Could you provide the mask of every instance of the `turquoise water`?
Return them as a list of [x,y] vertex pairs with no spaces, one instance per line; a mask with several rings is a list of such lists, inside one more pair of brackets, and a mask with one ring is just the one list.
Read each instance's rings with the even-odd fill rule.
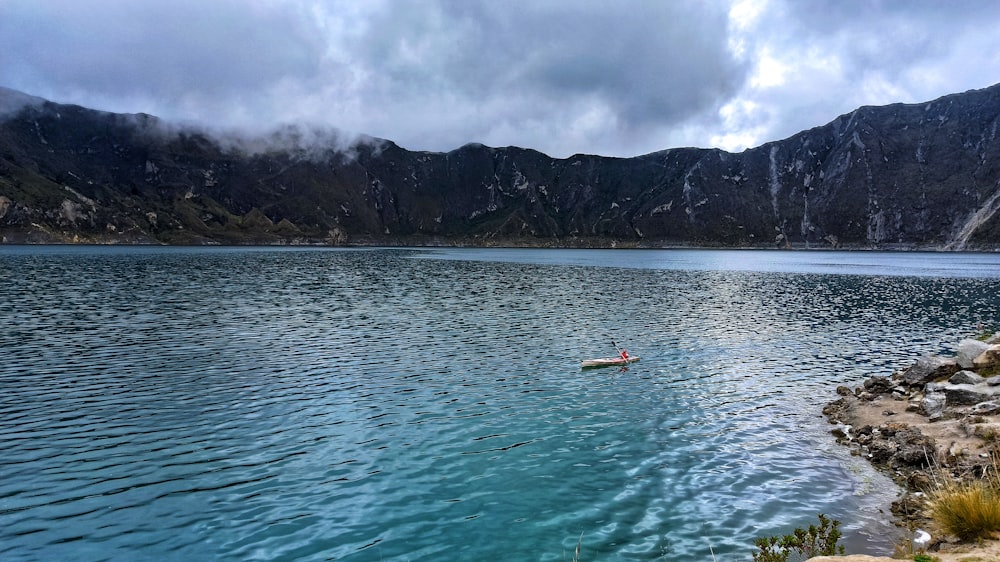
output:
[[[893,537],[884,510],[897,489],[834,443],[820,411],[836,387],[903,367],[922,353],[948,351],[981,321],[1000,320],[1000,255],[683,251],[309,249],[1,247],[0,263],[0,560],[570,560],[578,543],[585,560],[749,560],[753,539],[811,523],[820,511],[844,520],[851,551],[885,554]],[[579,370],[580,359],[612,354],[612,337],[643,359],[627,369]]]

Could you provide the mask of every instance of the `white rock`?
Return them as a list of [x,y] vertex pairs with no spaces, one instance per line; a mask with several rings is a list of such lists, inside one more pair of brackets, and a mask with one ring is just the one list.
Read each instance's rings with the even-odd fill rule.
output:
[[964,339],[959,342],[956,356],[956,360],[961,368],[965,369],[969,369],[973,367],[973,360],[988,349],[990,345],[985,342],[973,339]]

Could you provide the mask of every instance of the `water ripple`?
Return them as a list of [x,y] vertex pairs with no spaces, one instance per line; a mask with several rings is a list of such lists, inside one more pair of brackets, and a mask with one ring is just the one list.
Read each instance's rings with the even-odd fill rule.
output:
[[[959,338],[971,314],[995,319],[1000,311],[989,279],[853,276],[747,271],[605,267],[598,263],[565,264],[436,259],[407,250],[26,249],[0,254],[0,345],[0,530],[4,559],[407,560],[484,559],[565,560],[581,538],[584,558],[607,560],[705,560],[710,545],[717,556],[746,556],[753,538],[810,522],[820,510],[845,520],[855,550],[884,548],[884,522],[876,509],[895,488],[835,447],[818,412],[834,384],[853,383]],[[579,371],[579,358],[607,354],[613,336],[644,358],[626,370]]]

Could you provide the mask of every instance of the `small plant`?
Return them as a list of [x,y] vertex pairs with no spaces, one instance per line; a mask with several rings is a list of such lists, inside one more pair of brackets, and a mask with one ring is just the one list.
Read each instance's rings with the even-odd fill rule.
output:
[[913,557],[914,562],[939,562],[938,558],[930,555],[924,554],[917,554]]
[[987,444],[1000,445],[1000,432],[993,428],[996,426],[986,425],[975,425],[972,430],[974,435],[984,440]]
[[986,341],[990,339],[994,334],[995,336],[996,330],[992,326],[988,326],[981,322],[978,323],[975,339],[982,341]]
[[755,545],[760,551],[753,553],[753,562],[787,562],[793,552],[804,559],[817,556],[844,555],[844,547],[837,544],[842,535],[839,529],[840,521],[832,520],[823,514],[818,514],[819,525],[810,525],[808,529],[796,528],[791,534],[780,537],[757,538]]

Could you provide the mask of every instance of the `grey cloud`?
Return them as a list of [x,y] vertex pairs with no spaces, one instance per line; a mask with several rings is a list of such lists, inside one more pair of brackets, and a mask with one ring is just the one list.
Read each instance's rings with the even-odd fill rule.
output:
[[57,82],[63,91],[78,91],[101,96],[141,96],[159,100],[166,104],[192,96],[201,98],[253,96],[253,90],[286,78],[298,79],[314,74],[322,54],[322,45],[317,39],[318,33],[305,13],[272,3],[226,1],[173,0],[169,2],[118,0],[91,2],[43,0],[37,2],[11,0],[5,3],[0,25],[0,50],[17,56],[5,55],[0,68],[0,80],[25,84],[43,90]]
[[[1000,26],[1000,4],[982,0],[953,3],[862,0],[769,0],[748,32],[728,20],[732,1],[482,0],[141,0],[0,0],[0,84],[50,99],[119,112],[145,112],[175,120],[265,137],[286,123],[374,135],[416,150],[450,150],[468,142],[528,146],[560,157],[583,151],[624,157],[680,145],[706,146],[725,136],[767,142],[825,122],[862,104],[917,101],[998,81],[1000,73],[993,30]],[[749,79],[766,49],[793,68],[782,84],[760,88]],[[746,51],[732,51],[733,38],[745,43]],[[738,106],[739,112],[720,115],[720,108]]]
[[633,150],[650,150],[649,137],[658,129],[678,127],[694,116],[712,112],[739,88],[747,71],[727,50],[727,4],[687,1],[623,4],[607,1],[559,2],[441,0],[356,4],[334,0],[313,3],[296,0],[201,2],[197,0],[107,0],[83,3],[66,0],[8,0],[0,24],[0,53],[17,53],[17,61],[0,59],[0,82],[51,98],[117,111],[145,111],[171,119],[184,119],[263,131],[281,122],[300,120],[386,137],[416,149],[448,150],[470,141],[527,145],[558,155],[601,149],[620,155]]
[[589,98],[605,103],[625,130],[677,124],[695,113],[714,106],[737,89],[747,72],[727,50],[727,12],[722,4],[678,2],[647,2],[624,6],[617,2],[518,2],[514,3],[441,1],[406,5],[431,16],[421,19],[404,10],[386,11],[371,28],[381,34],[367,38],[361,54],[374,66],[385,60],[385,101],[417,89],[432,97],[437,90],[460,95],[470,104],[488,105],[494,99],[557,99],[562,103]]

